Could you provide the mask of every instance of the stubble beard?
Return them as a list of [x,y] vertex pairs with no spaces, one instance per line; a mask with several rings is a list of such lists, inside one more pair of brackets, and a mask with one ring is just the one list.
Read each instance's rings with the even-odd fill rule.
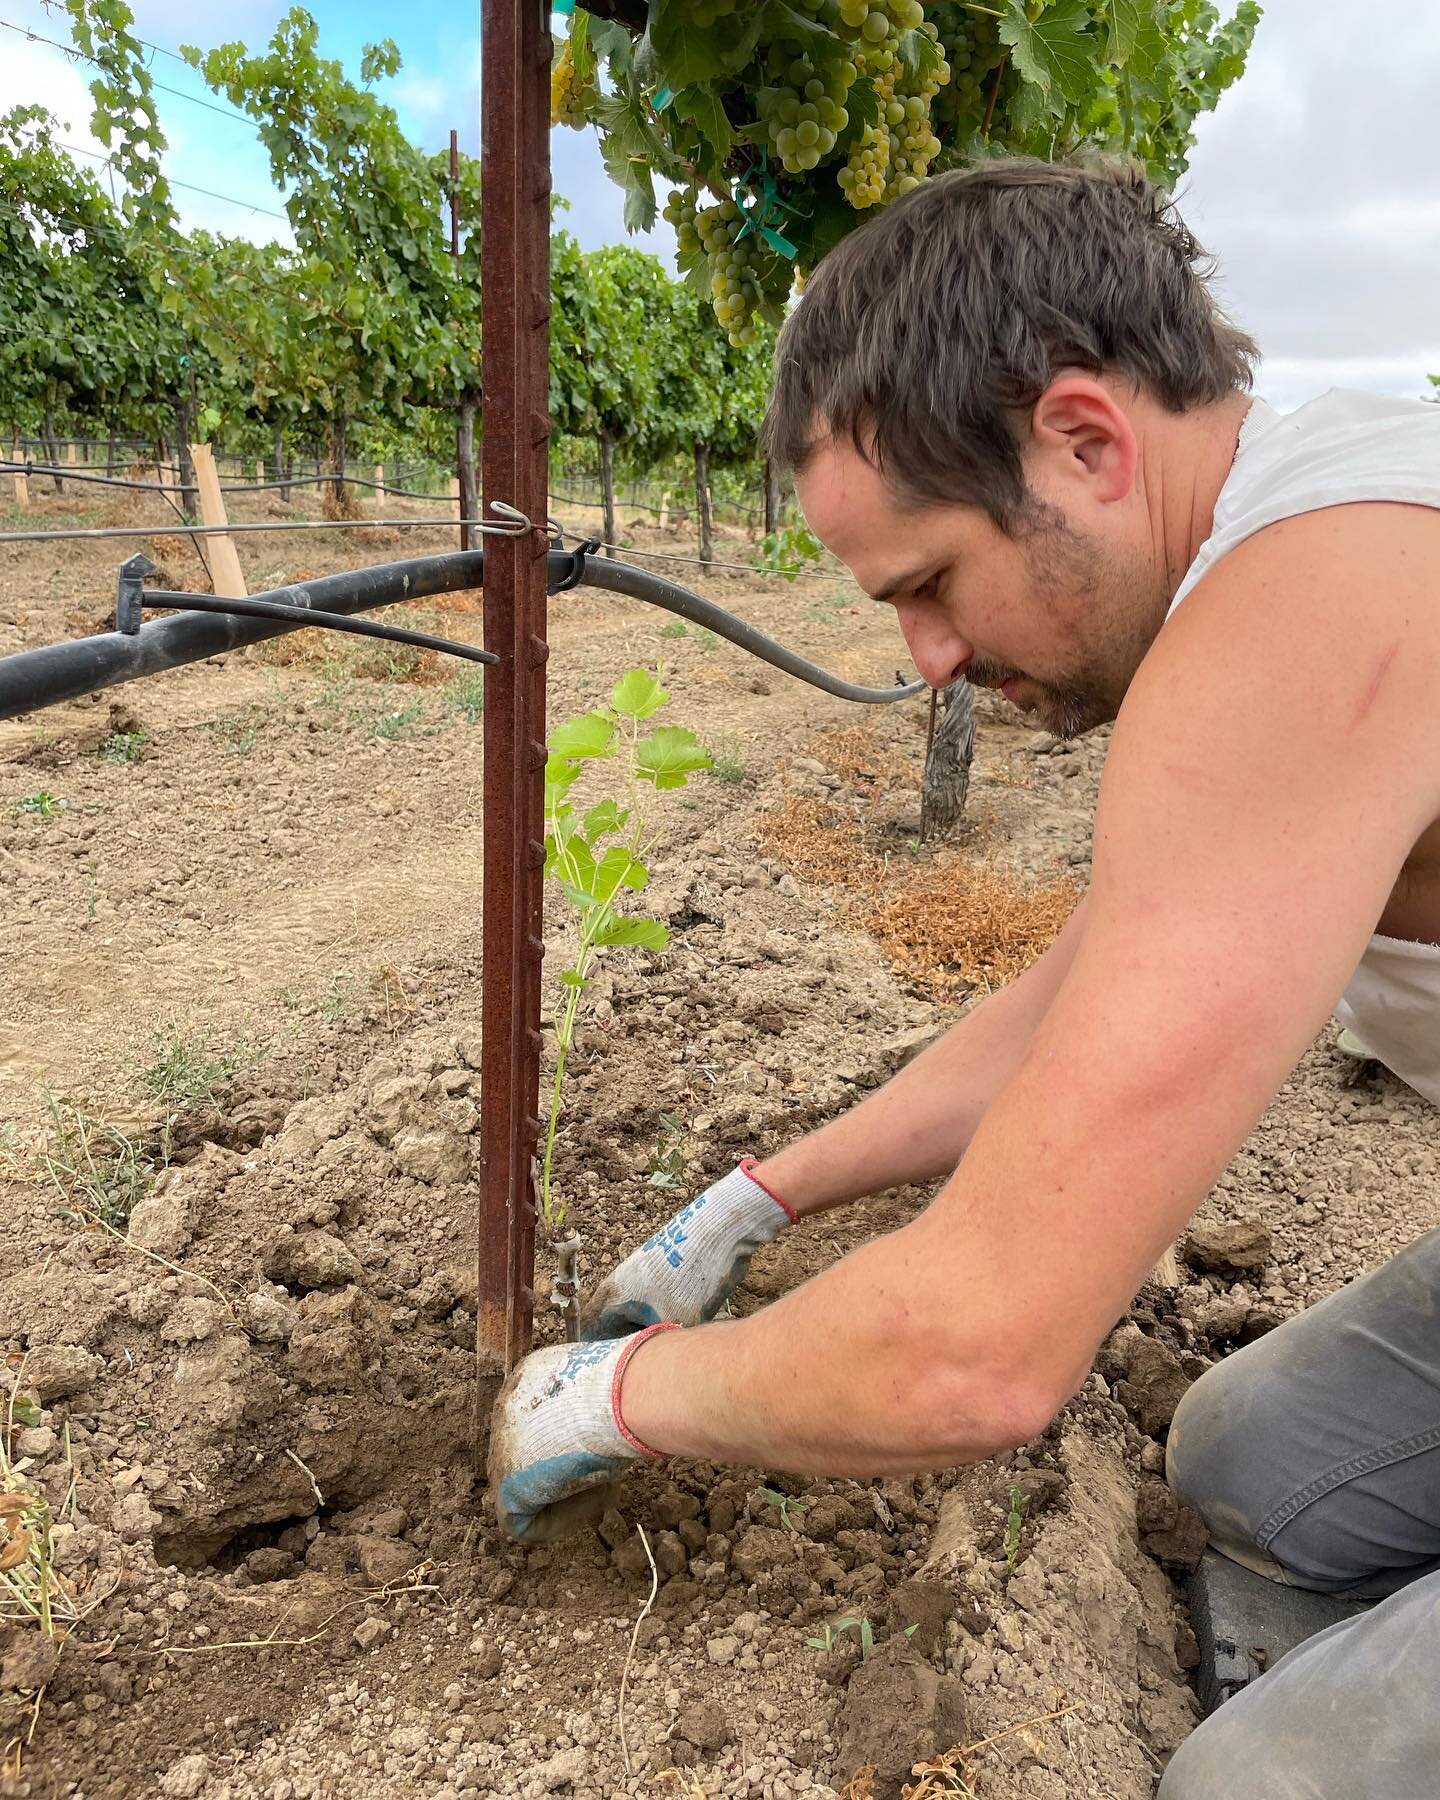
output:
[[998,687],[1009,680],[1023,680],[1034,695],[1015,702],[1035,716],[1053,736],[1068,741],[1115,719],[1129,683],[1160,626],[1146,623],[1155,610],[1142,569],[1135,563],[1076,531],[1058,509],[1032,495],[1015,536],[1021,542],[1030,592],[1040,607],[1054,616],[1062,603],[1084,599],[1098,616],[1101,598],[1111,628],[1060,678],[1044,678],[977,657],[965,672],[974,685]]

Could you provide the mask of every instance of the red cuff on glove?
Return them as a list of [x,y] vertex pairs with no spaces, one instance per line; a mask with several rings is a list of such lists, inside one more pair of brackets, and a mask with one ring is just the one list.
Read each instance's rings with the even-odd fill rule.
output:
[[630,1337],[616,1363],[611,1386],[611,1405],[614,1424],[625,1441],[641,1456],[654,1459],[662,1454],[643,1443],[625,1424],[621,1410],[621,1390],[625,1371],[632,1356],[643,1343],[660,1333],[681,1328],[677,1323],[668,1321],[655,1324]]
[[754,1183],[758,1186],[784,1211],[791,1223],[798,1222],[798,1214],[777,1194],[754,1173],[759,1163],[756,1158],[742,1159],[739,1165]]

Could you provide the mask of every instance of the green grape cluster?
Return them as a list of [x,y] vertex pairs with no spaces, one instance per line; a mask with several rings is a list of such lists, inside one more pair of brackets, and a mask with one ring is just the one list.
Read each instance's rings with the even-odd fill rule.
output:
[[952,78],[946,92],[938,98],[934,111],[936,121],[950,138],[964,138],[979,127],[985,112],[995,73],[1005,63],[1008,52],[998,37],[998,20],[985,13],[975,13],[958,5],[946,5],[931,9]]
[[[952,72],[942,50],[934,68],[918,79],[907,77],[897,81],[885,105],[885,120],[889,135],[889,177],[884,198],[890,199],[916,188],[942,147],[932,123],[932,106],[941,89],[949,84]],[[922,29],[938,44],[938,32],[928,21]]]
[[893,101],[893,64],[892,68],[877,76],[874,83],[880,110],[880,118],[865,128],[852,145],[845,164],[837,173],[837,182],[852,207],[859,210],[878,204],[884,199],[890,176],[890,130],[886,122],[889,108]]
[[[671,193],[664,206],[664,217],[674,226],[682,264],[703,251],[709,271],[712,309],[718,322],[725,328],[732,347],[750,343],[756,336],[755,315],[775,276],[778,259],[753,231],[741,236],[743,217],[734,199],[725,199],[712,206],[698,207],[695,194]],[[788,268],[780,271],[787,286],[789,279]]]
[[582,129],[587,123],[587,108],[595,94],[593,81],[582,81],[575,70],[571,44],[567,38],[561,45],[551,71],[551,124],[566,124],[575,129]]
[[[921,0],[838,0],[839,31],[853,41],[852,60],[857,74],[871,77],[879,106],[879,117],[857,136],[836,179],[848,202],[859,211],[879,203],[918,181],[932,155],[928,113],[929,83],[911,93],[896,88],[904,72],[896,57],[901,34],[922,28],[935,40],[934,28],[927,26]],[[919,98],[921,110],[912,116],[906,102]]]
[[807,55],[783,59],[770,72],[775,94],[765,118],[772,150],[788,173],[799,173],[813,169],[834,150],[837,138],[850,119],[844,104],[858,72],[853,57],[844,53],[830,65],[820,66]]
[[678,250],[682,261],[694,256],[702,247],[697,224],[698,211],[695,193],[672,190],[663,206],[663,217],[676,230]]

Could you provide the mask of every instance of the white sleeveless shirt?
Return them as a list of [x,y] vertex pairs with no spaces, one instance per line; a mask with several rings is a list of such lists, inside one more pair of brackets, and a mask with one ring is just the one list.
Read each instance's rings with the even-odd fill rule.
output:
[[[1210,533],[1184,577],[1169,608],[1172,613],[1214,564],[1253,534],[1285,518],[1336,505],[1366,501],[1400,502],[1440,508],[1440,406],[1334,389],[1286,416],[1256,399],[1241,427],[1233,466],[1217,500]],[[1374,935],[1335,1013],[1368,1051],[1429,1100],[1440,1106],[1440,946]]]

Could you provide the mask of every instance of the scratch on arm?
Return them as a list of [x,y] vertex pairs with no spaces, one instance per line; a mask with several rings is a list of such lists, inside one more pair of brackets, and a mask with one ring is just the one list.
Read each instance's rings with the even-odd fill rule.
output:
[[1359,726],[1373,706],[1390,667],[1399,650],[1399,643],[1394,643],[1383,655],[1360,699],[1351,721],[1352,729]]

